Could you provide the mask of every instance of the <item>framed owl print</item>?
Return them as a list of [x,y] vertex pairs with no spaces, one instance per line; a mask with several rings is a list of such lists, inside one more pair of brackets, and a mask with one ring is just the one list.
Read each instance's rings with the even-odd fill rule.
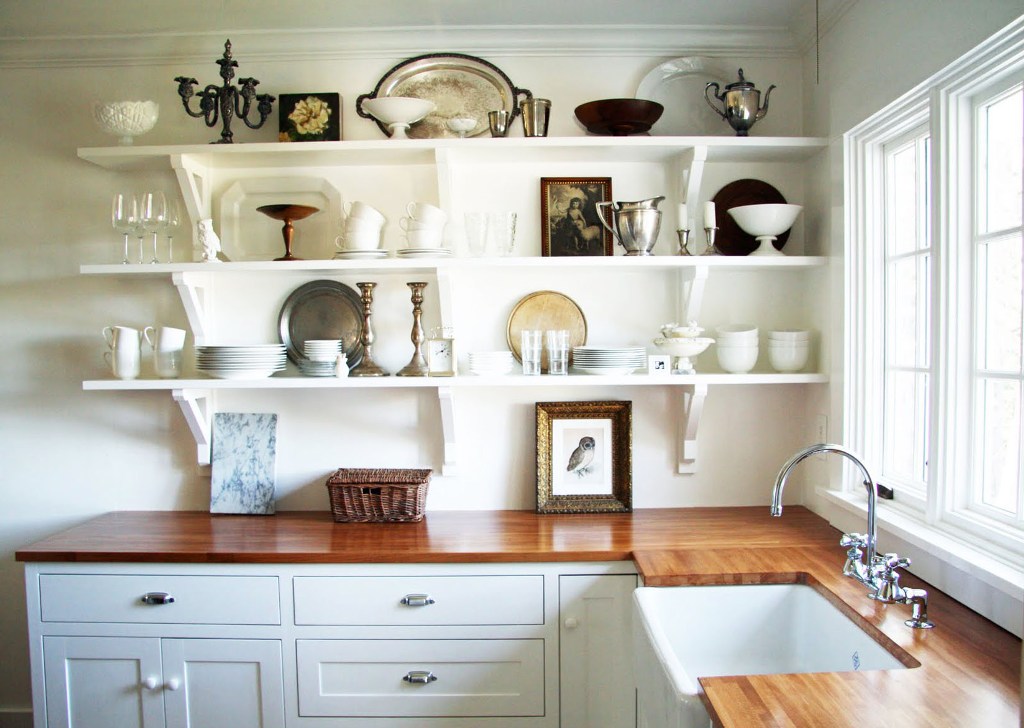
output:
[[628,512],[632,510],[631,487],[631,401],[591,401],[587,402],[537,402],[536,407],[537,466],[537,513],[575,513]]

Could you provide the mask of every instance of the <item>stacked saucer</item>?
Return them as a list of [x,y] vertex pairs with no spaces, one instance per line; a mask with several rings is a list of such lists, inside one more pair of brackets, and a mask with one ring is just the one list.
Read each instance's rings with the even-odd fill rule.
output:
[[284,370],[286,359],[286,348],[284,344],[260,344],[256,345],[195,346],[196,370],[213,377],[224,379],[255,379],[268,377],[278,371]]
[[448,248],[438,247],[440,248],[412,248],[400,249],[396,251],[396,255],[401,258],[420,258],[447,257],[452,255],[453,251]]
[[610,375],[629,374],[637,369],[646,367],[647,361],[647,355],[645,347],[626,347],[618,348],[610,347],[578,346],[573,348],[573,368],[584,373]]
[[514,364],[512,351],[504,351],[474,352],[469,353],[469,367],[471,373],[482,376],[493,375],[505,375],[512,371]]

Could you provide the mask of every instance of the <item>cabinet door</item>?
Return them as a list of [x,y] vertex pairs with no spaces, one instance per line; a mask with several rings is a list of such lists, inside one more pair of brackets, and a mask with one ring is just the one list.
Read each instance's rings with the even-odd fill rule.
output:
[[49,636],[43,638],[44,682],[46,710],[46,725],[50,728],[131,728],[137,727],[156,728],[163,726],[164,722],[159,640],[154,638],[63,637]]
[[631,630],[632,609],[631,596],[637,585],[636,575],[560,575],[560,695],[562,728],[618,728],[635,725],[636,702],[633,676]]
[[174,728],[223,728],[227,723],[248,728],[284,728],[283,688],[281,643],[276,640],[198,639],[163,639],[162,643],[164,687],[167,725]]

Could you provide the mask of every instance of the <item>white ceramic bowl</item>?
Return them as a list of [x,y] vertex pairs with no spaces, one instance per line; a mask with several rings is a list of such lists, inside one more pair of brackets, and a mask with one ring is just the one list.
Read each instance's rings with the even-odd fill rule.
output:
[[728,212],[745,232],[756,237],[763,236],[778,236],[791,228],[802,209],[802,205],[786,204],[756,204],[730,208]]
[[666,353],[678,357],[691,357],[696,356],[706,350],[715,340],[710,338],[690,337],[670,337],[653,339],[653,343],[660,349]]
[[364,110],[385,125],[400,124],[408,125],[417,122],[435,109],[435,103],[429,100],[412,97],[381,97],[363,100],[362,105]]
[[757,361],[759,348],[755,346],[718,346],[716,349],[719,365],[725,371],[731,373],[746,373],[753,369]]
[[808,347],[803,347],[791,346],[787,347],[769,346],[769,362],[773,369],[779,372],[795,372],[801,370],[806,365],[808,357]]
[[132,145],[134,136],[139,136],[151,130],[158,119],[159,107],[157,103],[152,101],[116,101],[114,102],[94,102],[92,107],[94,119],[98,126],[105,132],[119,137],[119,144],[124,145]]
[[797,329],[781,329],[769,331],[769,341],[804,342],[809,341],[810,337],[810,331]]

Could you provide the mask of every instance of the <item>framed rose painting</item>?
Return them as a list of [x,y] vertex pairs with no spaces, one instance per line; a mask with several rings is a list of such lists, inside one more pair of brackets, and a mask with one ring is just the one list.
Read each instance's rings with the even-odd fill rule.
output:
[[304,93],[300,94],[282,94],[279,98],[279,142],[339,141],[341,137],[341,118],[340,97],[338,93]]

